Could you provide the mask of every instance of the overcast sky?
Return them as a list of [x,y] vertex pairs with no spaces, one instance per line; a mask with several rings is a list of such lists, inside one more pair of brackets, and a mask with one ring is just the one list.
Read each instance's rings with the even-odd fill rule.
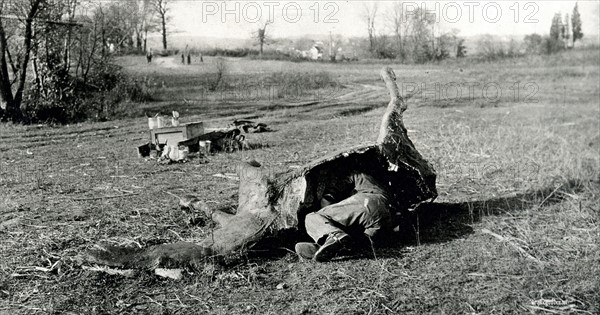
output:
[[[330,32],[347,36],[366,36],[366,26],[362,17],[366,6],[378,5],[378,17],[376,21],[377,33],[390,33],[389,17],[394,1],[314,1],[310,0],[298,1],[240,1],[172,0],[171,7],[172,27],[178,34],[206,36],[225,38],[247,38],[257,29],[258,25],[270,17],[275,21],[269,28],[272,37],[298,36],[306,34],[326,34]],[[571,14],[576,1],[404,1],[404,7],[407,12],[412,12],[416,6],[424,6],[430,12],[435,12],[440,19],[441,28],[447,30],[454,28],[459,30],[461,35],[466,36],[482,34],[511,35],[521,35],[533,33],[548,34],[553,14],[559,12]],[[599,21],[600,1],[579,1],[579,10],[582,16],[584,34],[597,37],[600,27]]]

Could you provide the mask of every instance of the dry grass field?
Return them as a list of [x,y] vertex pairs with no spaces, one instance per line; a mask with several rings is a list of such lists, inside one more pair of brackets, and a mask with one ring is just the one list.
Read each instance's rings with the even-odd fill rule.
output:
[[[412,141],[438,172],[438,200],[415,211],[398,234],[394,246],[374,250],[375,258],[356,257],[320,264],[300,260],[280,243],[269,250],[260,247],[228,264],[209,259],[200,269],[188,270],[180,282],[158,277],[150,272],[138,271],[128,277],[83,269],[73,257],[101,242],[139,247],[182,240],[193,241],[208,236],[214,224],[190,224],[190,215],[177,208],[177,200],[167,193],[196,195],[218,208],[236,207],[237,181],[213,176],[218,173],[233,173],[237,162],[253,157],[278,172],[329,153],[376,139],[382,110],[389,100],[378,76],[382,63],[339,64],[299,63],[227,59],[225,81],[230,88],[213,93],[200,86],[215,77],[215,59],[206,58],[204,64],[180,65],[176,59],[158,58],[148,66],[143,57],[125,57],[119,60],[128,72],[155,85],[156,101],[121,108],[130,118],[57,127],[0,125],[0,314],[481,314],[600,314],[599,206],[600,202],[600,57],[597,51],[569,51],[559,55],[473,64],[464,61],[422,66],[392,65],[406,94],[408,108],[404,118]],[[183,122],[202,120],[209,127],[227,126],[234,118],[248,118],[269,124],[275,132],[248,135],[249,142],[264,145],[259,149],[211,156],[208,164],[190,163],[163,165],[137,157],[136,147],[148,139],[146,112],[169,111],[179,109]],[[418,94],[413,87],[424,84],[426,92]],[[275,83],[288,82],[292,89]]]

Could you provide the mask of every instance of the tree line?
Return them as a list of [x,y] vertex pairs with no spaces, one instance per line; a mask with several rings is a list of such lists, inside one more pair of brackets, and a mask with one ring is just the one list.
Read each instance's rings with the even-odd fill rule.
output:
[[[377,2],[363,4],[363,19],[366,25],[368,42],[368,50],[372,57],[378,58],[397,59],[403,62],[419,63],[442,60],[452,56],[460,58],[466,56],[466,49],[463,39],[458,36],[459,32],[455,29],[443,32],[436,20],[436,16],[429,12],[425,12],[423,8],[413,8],[410,12],[406,12],[402,1],[395,1],[389,11],[385,13],[379,13],[379,6]],[[378,26],[387,32],[378,33]],[[390,30],[393,35],[389,35]]]
[[557,13],[553,16],[551,25],[548,35],[533,34],[525,35],[521,43],[511,39],[508,43],[499,43],[489,36],[485,36],[477,43],[479,47],[479,57],[484,60],[491,61],[504,58],[519,57],[525,55],[547,55],[574,48],[576,42],[583,38],[582,24],[577,2],[571,14],[564,15]]
[[[458,30],[442,31],[437,22],[435,14],[428,12],[424,12],[423,8],[411,8],[411,12],[405,12],[403,1],[396,1],[386,13],[379,13],[379,4],[375,2],[364,4],[362,17],[366,27],[366,33],[368,41],[368,51],[371,56],[377,58],[396,59],[402,62],[408,62],[419,63],[442,60],[451,57],[466,57],[467,51],[464,38],[460,38]],[[501,43],[492,36],[483,36],[477,43],[479,57],[490,60],[505,57],[513,57],[525,54],[547,54],[554,53],[567,48],[572,48],[575,42],[583,37],[581,18],[577,2],[571,15],[562,16],[559,12],[553,18],[549,35],[545,36],[534,34],[525,36],[522,45],[512,40],[508,44]],[[377,33],[380,26],[384,31]]]

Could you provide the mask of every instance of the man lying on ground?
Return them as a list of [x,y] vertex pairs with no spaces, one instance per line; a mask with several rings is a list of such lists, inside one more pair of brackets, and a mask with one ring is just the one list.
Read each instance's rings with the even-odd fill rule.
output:
[[344,249],[350,249],[352,244],[351,235],[360,236],[364,235],[373,243],[387,230],[391,230],[392,223],[391,216],[391,207],[389,197],[384,185],[380,184],[374,177],[364,173],[353,173],[349,179],[352,189],[350,196],[334,204],[336,197],[340,192],[325,194],[321,202],[322,208],[318,211],[307,214],[305,221],[306,231],[315,243],[301,242],[296,244],[295,248],[296,252],[300,257],[321,262],[329,261]]

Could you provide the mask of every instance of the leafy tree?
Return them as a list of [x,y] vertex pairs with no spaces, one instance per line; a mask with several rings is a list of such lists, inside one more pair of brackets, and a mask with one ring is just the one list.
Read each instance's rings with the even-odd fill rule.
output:
[[121,13],[122,22],[121,23],[125,30],[129,35],[132,42],[129,46],[135,47],[138,52],[146,51],[147,33],[159,30],[159,22],[153,6],[152,0],[111,0],[116,2],[118,8]]
[[543,42],[543,38],[541,35],[537,34],[533,33],[535,34],[526,35],[524,38],[525,51],[529,54],[536,54],[540,52],[541,46]]
[[436,37],[433,30],[436,25],[436,16],[422,8],[417,8],[413,11],[409,12],[405,12],[405,6],[402,1],[395,1],[392,7],[388,14],[388,20],[394,35],[395,43],[395,56],[401,60],[410,60],[419,63],[435,60],[441,60],[449,57],[456,50],[457,56],[466,53],[466,46],[458,47],[459,41],[457,37],[458,31],[454,30]]
[[562,40],[564,37],[565,31],[564,26],[562,22],[562,18],[560,13],[556,13],[553,18],[550,30],[550,35],[551,39],[558,40]]
[[[147,34],[160,29],[160,15],[154,2],[155,0],[95,0],[87,2],[92,6],[96,6],[95,13],[101,15],[104,19],[103,24],[107,26],[103,28],[109,41],[114,45],[116,49],[121,50],[125,48],[130,49],[134,49],[139,52],[146,51]],[[168,16],[166,20],[168,23]]]
[[303,51],[310,49],[314,44],[315,40],[311,37],[306,36],[299,38],[294,41],[293,46],[296,50]]
[[99,2],[96,14],[101,16],[102,29],[104,33],[103,40],[106,46],[120,51],[124,48],[134,48],[134,44],[134,7],[127,2],[113,2]]
[[410,26],[409,33],[406,34],[409,38],[408,42],[409,50],[412,55],[413,61],[420,63],[426,62],[432,60],[431,56],[436,56],[434,43],[435,39],[432,30],[435,23],[435,16],[431,15],[421,8],[417,8],[405,22]]
[[376,58],[385,59],[391,59],[396,58],[395,51],[393,47],[392,42],[388,39],[390,39],[390,37],[382,34],[380,35],[379,35],[376,42],[375,43],[374,51],[372,53]]
[[584,35],[582,31],[582,23],[580,14],[578,8],[578,3],[576,3],[574,8],[573,11],[572,18],[573,38],[573,42],[583,38]]
[[486,61],[492,61],[506,57],[506,53],[504,48],[502,42],[492,35],[488,34],[481,36],[477,43],[478,50],[481,58]]
[[507,58],[508,57],[513,58],[518,57],[522,55],[521,50],[521,43],[512,38],[511,38],[507,44],[507,46],[505,50]]
[[550,34],[549,37],[545,38],[541,46],[543,53],[547,54],[551,54],[559,51],[565,48],[566,44],[564,40],[566,37],[566,27],[562,21],[561,13],[556,13],[553,18],[550,30]]
[[541,52],[545,54],[552,54],[560,51],[564,49],[565,49],[565,44],[563,43],[565,42],[560,39],[556,39],[546,36],[543,40],[541,44]]

